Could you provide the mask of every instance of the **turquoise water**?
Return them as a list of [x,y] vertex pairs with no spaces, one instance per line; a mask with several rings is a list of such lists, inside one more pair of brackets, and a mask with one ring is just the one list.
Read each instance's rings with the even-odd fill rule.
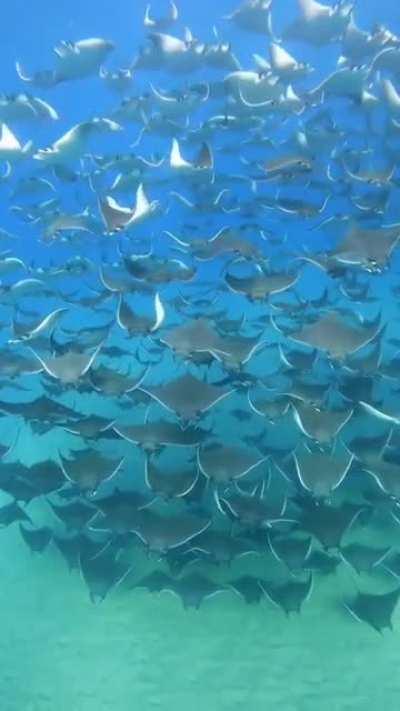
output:
[[325,5],[312,1],[250,0],[238,9],[231,0],[201,3],[136,2],[37,2],[30,8],[19,0],[4,10],[0,26],[2,77],[0,159],[2,163],[0,243],[0,541],[0,711],[114,711],[172,709],[330,711],[398,708],[399,558],[399,284],[398,138],[400,113],[400,34],[397,9],[393,2]]

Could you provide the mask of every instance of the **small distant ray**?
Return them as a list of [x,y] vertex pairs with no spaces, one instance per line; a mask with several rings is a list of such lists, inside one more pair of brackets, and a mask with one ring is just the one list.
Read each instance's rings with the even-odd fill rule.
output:
[[385,628],[392,630],[392,617],[398,602],[400,595],[400,587],[390,592],[371,594],[359,592],[353,600],[344,603],[345,608],[349,611],[351,615],[361,622],[364,622],[370,626],[379,633],[382,633]]

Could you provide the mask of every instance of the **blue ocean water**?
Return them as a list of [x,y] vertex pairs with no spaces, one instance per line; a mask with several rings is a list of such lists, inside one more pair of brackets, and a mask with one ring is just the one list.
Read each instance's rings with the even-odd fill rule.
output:
[[[238,8],[232,0],[178,3],[179,18],[166,27],[143,26],[147,2],[36,2],[30,6],[17,0],[5,9],[0,25],[2,78],[0,155],[2,159],[0,257],[0,453],[1,590],[0,595],[0,711],[173,709],[263,709],[269,706],[295,711],[398,709],[399,560],[398,319],[399,268],[398,151],[400,72],[398,7],[392,2],[359,2],[353,10],[362,48],[351,57],[350,4],[326,5],[272,0],[272,26],[243,28],[243,20],[225,18]],[[326,40],[287,37],[285,31],[306,7],[346,18],[341,30]],[[114,43],[87,76],[67,77],[86,38],[101,38]],[[295,69],[270,67],[272,43],[313,69],[298,77]],[[132,71],[122,91],[108,85],[99,69]],[[60,159],[56,142],[84,122],[89,126]],[[143,192],[158,209],[139,220],[135,214]],[[168,18],[169,3],[155,0],[148,16]],[[186,164],[174,165],[174,140]],[[361,89],[351,88],[358,73],[364,72]],[[39,117],[49,105],[58,118]],[[269,8],[259,0],[263,24]],[[139,65],[151,56],[153,70]],[[209,57],[219,51],[220,67]],[[131,97],[132,120],[125,114]]]

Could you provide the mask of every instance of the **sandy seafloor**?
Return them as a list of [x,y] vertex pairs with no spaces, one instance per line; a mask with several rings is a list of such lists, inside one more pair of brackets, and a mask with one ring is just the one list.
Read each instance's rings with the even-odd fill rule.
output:
[[360,711],[366,709],[398,711],[400,702],[400,607],[394,619],[395,632],[385,631],[382,636],[354,621],[337,606],[337,597],[349,586],[349,573],[342,569],[337,576],[318,580],[311,601],[305,605],[302,614],[288,619],[266,599],[258,606],[247,606],[233,594],[222,594],[205,602],[199,611],[183,609],[179,600],[169,594],[151,595],[145,591],[120,588],[103,603],[96,606],[91,603],[77,573],[68,574],[64,563],[55,551],[42,556],[34,556],[21,544],[18,529],[12,528],[1,532],[0,639],[0,711],[123,711],[160,709],[224,711],[278,709],[282,711]]

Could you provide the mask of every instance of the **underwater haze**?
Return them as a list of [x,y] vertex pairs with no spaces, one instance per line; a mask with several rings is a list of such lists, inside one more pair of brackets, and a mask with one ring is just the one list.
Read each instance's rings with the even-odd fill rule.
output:
[[355,711],[400,709],[400,168],[400,13],[394,0],[319,2],[315,0],[156,0],[14,1],[3,9],[0,27],[1,92],[0,97],[0,711],[243,711]]

